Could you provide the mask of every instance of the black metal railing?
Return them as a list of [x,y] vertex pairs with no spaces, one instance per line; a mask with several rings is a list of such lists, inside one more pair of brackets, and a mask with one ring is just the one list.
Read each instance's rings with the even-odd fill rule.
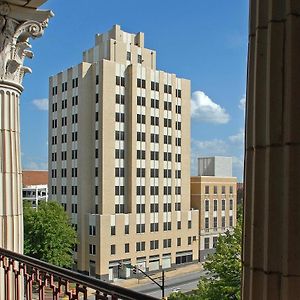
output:
[[55,300],[62,299],[101,299],[105,300],[110,299],[115,300],[119,299],[130,300],[134,299],[143,300],[151,300],[158,299],[151,296],[143,294],[103,281],[66,269],[55,266],[39,260],[4,249],[0,248],[0,275],[0,284],[5,300],[18,299],[21,297],[28,300],[37,299],[42,300],[51,299]]

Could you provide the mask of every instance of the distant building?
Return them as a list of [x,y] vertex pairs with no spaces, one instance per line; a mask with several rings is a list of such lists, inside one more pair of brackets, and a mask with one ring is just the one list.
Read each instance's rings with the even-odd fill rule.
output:
[[96,45],[83,53],[83,62],[51,77],[50,81],[49,110],[49,188],[51,199],[57,199],[69,214],[78,234],[79,243],[74,255],[76,263],[75,268],[79,271],[108,280],[132,275],[131,269],[118,270],[119,263],[137,265],[148,271],[171,268],[198,260],[198,211],[190,208],[190,81],[156,69],[156,51],[144,48],[144,33],[133,34],[125,32],[116,24],[109,32],[96,35]]
[[23,186],[22,191],[23,197],[23,201],[30,201],[32,206],[32,207],[37,208],[39,204],[39,202],[44,201],[48,202],[48,171],[34,170],[23,170],[22,177],[22,184]]
[[214,157],[204,157],[198,158],[198,176],[207,176],[226,177],[232,177],[232,157],[216,156],[212,156]]
[[[195,176],[191,177],[191,202],[192,208],[199,210],[199,241],[200,261],[204,261],[206,259],[207,255],[214,252],[218,236],[228,230],[232,230],[236,223],[236,214],[237,204],[236,200],[237,194],[236,186],[237,178],[232,176],[232,171],[231,158],[225,157],[211,157],[207,158],[199,158],[199,174],[211,174],[207,175]],[[224,162],[224,166],[222,166],[222,162]]]

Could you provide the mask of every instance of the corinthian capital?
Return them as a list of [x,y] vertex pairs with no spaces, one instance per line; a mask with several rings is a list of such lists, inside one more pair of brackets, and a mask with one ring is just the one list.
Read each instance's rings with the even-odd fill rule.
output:
[[[52,11],[44,11],[38,10],[34,5],[28,7],[19,5],[20,1],[12,0],[8,0],[5,2],[0,0],[0,82],[10,82],[21,86],[24,74],[31,71],[29,67],[24,66],[24,60],[26,57],[31,58],[34,56],[30,49],[29,38],[35,38],[43,35],[45,27],[47,27],[49,18],[53,16]],[[42,3],[46,1],[38,1]]]

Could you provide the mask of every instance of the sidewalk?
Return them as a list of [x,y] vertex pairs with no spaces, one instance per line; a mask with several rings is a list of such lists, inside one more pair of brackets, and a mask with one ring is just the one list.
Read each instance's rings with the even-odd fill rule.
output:
[[[183,274],[201,271],[203,268],[201,263],[194,263],[196,264],[191,264],[186,266],[166,271],[165,272],[165,278],[169,278],[178,276]],[[114,282],[115,285],[118,285],[127,288],[134,287],[140,285],[146,284],[152,281],[144,276],[139,279],[137,278],[123,279],[121,279]],[[151,275],[152,279],[160,278],[162,274],[161,270],[160,272]]]

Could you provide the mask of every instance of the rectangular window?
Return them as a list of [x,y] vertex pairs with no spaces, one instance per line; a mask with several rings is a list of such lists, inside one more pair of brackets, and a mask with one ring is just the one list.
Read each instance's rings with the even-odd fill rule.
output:
[[137,105],[145,106],[146,104],[146,98],[145,97],[137,96]]
[[214,202],[214,211],[217,211],[218,205],[218,200],[215,199]]
[[89,254],[92,255],[96,255],[96,245],[94,245],[90,244],[89,247]]
[[177,229],[180,230],[181,228],[181,221],[177,221]]
[[164,152],[164,161],[171,161],[172,159],[172,153],[168,152]]
[[136,186],[136,194],[139,195],[145,195],[145,186]]
[[230,194],[233,194],[233,186],[231,186],[229,187],[230,191]]
[[170,169],[164,169],[164,178],[171,178],[172,176],[172,170]]
[[150,241],[150,250],[158,249],[159,247],[159,240],[154,240]]
[[171,246],[171,239],[164,239],[163,242],[163,248],[170,248]]
[[145,213],[145,204],[136,204],[136,212],[139,213]]
[[137,87],[144,88],[145,88],[146,84],[146,81],[143,79],[139,79],[138,77],[137,82]]
[[214,225],[214,229],[217,229],[218,226],[217,217],[214,217],[213,220]]
[[225,216],[222,216],[222,228],[225,228]]
[[204,239],[204,249],[209,249],[209,237],[205,238]]
[[125,234],[129,234],[129,225],[125,225],[124,232]]
[[129,243],[126,243],[124,246],[124,251],[125,253],[129,253]]
[[151,134],[150,139],[151,137],[151,142],[154,143],[159,143],[159,135],[157,134]]
[[209,200],[205,200],[205,211],[209,211]]
[[175,205],[175,211],[181,211],[181,203],[180,202],[176,202]]
[[145,177],[145,168],[137,168],[137,175],[135,176],[140,177]]
[[205,229],[209,229],[209,219],[207,216],[205,219]]
[[159,176],[159,169],[150,169],[150,177],[154,178],[158,178]]
[[150,223],[150,232],[158,232],[159,230],[159,224],[157,223]]
[[116,227],[115,226],[111,226],[111,235],[116,235]]
[[146,116],[141,114],[137,114],[137,123],[141,124],[145,124],[146,122],[145,123],[146,119]]
[[158,195],[159,193],[159,187],[157,186],[150,186],[150,195]]
[[164,186],[164,195],[171,195],[171,186]]
[[171,203],[164,203],[163,206],[163,211],[166,212],[170,212],[171,210]]
[[157,117],[151,116],[151,125],[155,126],[159,126],[159,117]]
[[151,90],[158,91],[159,91],[159,84],[160,83],[156,82],[151,81]]
[[222,186],[222,194],[225,194],[225,186]]
[[233,225],[233,216],[230,216],[229,219],[229,226],[232,227]]
[[144,150],[137,150],[137,159],[145,159],[146,153],[146,151]]
[[115,255],[116,253],[116,245],[111,245],[111,255]]
[[145,141],[145,133],[143,132],[137,132],[137,141]]
[[89,235],[94,236],[96,236],[96,226],[93,225],[89,225]]
[[151,99],[151,107],[154,108],[159,108],[159,100],[155,99]]
[[136,250],[137,252],[142,251],[146,250],[145,249],[145,242],[136,242]]
[[131,59],[131,52],[127,51],[126,56],[126,58],[129,62]]
[[150,206],[150,212],[152,213],[160,211],[159,210],[159,204],[157,203],[151,203]]
[[172,86],[170,85],[165,84],[164,87],[164,93],[172,94]]
[[166,110],[171,111],[172,109],[172,103],[170,102],[165,101],[164,104],[164,110]]
[[209,194],[209,186],[205,186],[205,194]]
[[229,204],[230,208],[228,209],[233,210],[233,200],[231,198]]
[[124,77],[116,76],[116,85],[121,86],[125,86],[125,78]]
[[214,188],[214,193],[216,196],[217,192],[217,186],[214,186],[213,190]]
[[177,238],[177,246],[181,246],[181,238]]
[[144,233],[145,231],[145,224],[137,224],[136,227],[136,233]]
[[177,114],[181,114],[181,106],[177,105],[176,104],[175,111]]
[[181,90],[180,89],[176,89],[176,97],[181,98]]
[[188,229],[191,229],[192,227],[192,221],[190,220],[188,220]]
[[192,237],[188,237],[188,245],[191,245],[192,243]]
[[137,58],[137,62],[140,64],[143,62],[142,55],[138,54]]
[[222,201],[222,211],[225,211],[226,206],[226,202],[224,198]]
[[[115,158],[120,159],[124,159],[125,155],[125,153],[124,149],[115,149]],[[96,150],[98,150],[97,148]]]
[[125,104],[125,95],[116,94],[116,103],[119,104]]

